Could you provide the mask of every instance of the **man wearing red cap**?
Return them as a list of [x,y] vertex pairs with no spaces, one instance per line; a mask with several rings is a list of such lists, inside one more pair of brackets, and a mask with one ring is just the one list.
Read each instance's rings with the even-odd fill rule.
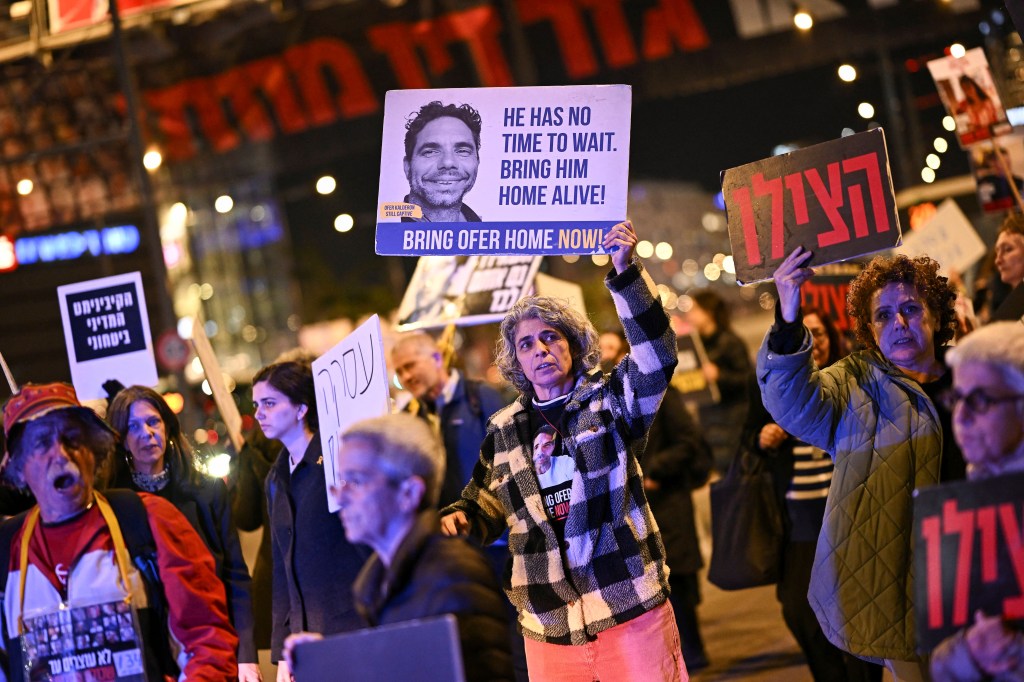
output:
[[[145,513],[155,549],[156,578],[166,597],[164,605],[149,603],[143,575],[129,557],[119,521],[108,499],[93,489],[98,471],[103,472],[114,452],[117,435],[91,410],[81,405],[71,385],[55,383],[25,386],[4,406],[4,428],[7,444],[2,473],[7,482],[32,492],[38,504],[25,515],[6,522],[20,525],[11,542],[4,595],[4,643],[8,679],[18,680],[54,671],[101,675],[117,672],[117,679],[145,672],[150,680],[173,679],[220,682],[237,679],[236,636],[228,620],[224,589],[215,572],[213,558],[187,520],[172,505],[159,497],[139,494],[139,511]],[[146,613],[166,605],[166,624]],[[99,671],[108,662],[109,671]]]

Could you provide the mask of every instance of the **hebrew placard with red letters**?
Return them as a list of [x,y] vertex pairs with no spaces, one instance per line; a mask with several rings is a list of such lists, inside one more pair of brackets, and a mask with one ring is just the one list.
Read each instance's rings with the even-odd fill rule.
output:
[[815,266],[844,260],[900,245],[901,234],[890,175],[884,134],[881,128],[871,130],[727,170],[721,175],[737,281],[746,284],[769,279],[782,260],[799,244],[814,253],[809,264]]

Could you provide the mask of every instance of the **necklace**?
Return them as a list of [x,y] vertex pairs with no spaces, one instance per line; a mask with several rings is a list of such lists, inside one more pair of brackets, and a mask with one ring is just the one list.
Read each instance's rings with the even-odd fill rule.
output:
[[[544,421],[546,422],[564,442],[564,436],[558,427],[550,421],[539,403],[535,399],[534,405]],[[559,402],[561,399],[563,402],[563,411],[564,409],[564,404],[568,399],[568,395],[564,395],[549,401],[545,401],[545,404],[550,404]]]
[[169,468],[165,465],[164,469],[160,472],[156,474],[147,474],[133,470],[131,474],[133,482],[138,488],[146,492],[154,493],[165,488],[169,481]]

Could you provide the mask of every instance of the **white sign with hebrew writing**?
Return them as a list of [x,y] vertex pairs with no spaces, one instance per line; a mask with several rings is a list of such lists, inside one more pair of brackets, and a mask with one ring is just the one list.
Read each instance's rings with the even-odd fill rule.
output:
[[[323,454],[324,473],[328,488],[338,485],[337,458],[341,434],[351,425],[363,419],[384,415],[390,412],[390,402],[381,327],[379,316],[374,315],[312,363],[316,395],[316,403]],[[339,508],[332,495],[328,495],[328,507],[331,512],[337,512]]]
[[57,290],[73,385],[80,400],[107,398],[102,384],[113,378],[126,385],[156,386],[158,379],[141,274],[135,272],[61,286]]

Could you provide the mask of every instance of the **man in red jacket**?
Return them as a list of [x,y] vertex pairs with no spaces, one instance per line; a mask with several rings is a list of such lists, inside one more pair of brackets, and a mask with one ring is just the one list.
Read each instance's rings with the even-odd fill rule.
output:
[[[22,525],[12,539],[3,608],[7,679],[22,679],[26,668],[52,672],[55,665],[63,672],[127,675],[149,673],[149,679],[179,678],[202,682],[237,680],[236,635],[228,619],[224,587],[216,575],[212,556],[184,516],[165,499],[139,494],[152,536],[159,582],[166,597],[167,628],[147,616],[150,607],[143,576],[129,557],[118,519],[109,501],[94,489],[98,471],[103,472],[115,452],[116,436],[93,411],[82,406],[70,384],[27,384],[6,403],[3,413],[7,448],[2,467],[7,482],[30,490],[38,503],[25,517],[11,520]],[[160,657],[154,653],[168,648],[159,635],[169,631],[169,656]]]

